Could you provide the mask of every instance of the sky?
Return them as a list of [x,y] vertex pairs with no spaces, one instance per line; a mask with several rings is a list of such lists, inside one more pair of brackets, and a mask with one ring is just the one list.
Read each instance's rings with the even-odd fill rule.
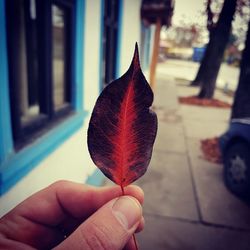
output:
[[173,21],[173,25],[181,25],[184,21],[188,23],[198,23],[202,24],[202,21],[205,25],[206,20],[206,16],[203,14],[202,16],[202,12],[204,12],[205,8],[204,0],[175,0],[175,6],[174,13],[172,21]]
[[[207,20],[206,19],[207,17],[205,12],[206,4],[207,0],[175,0],[175,4],[174,13],[172,20],[172,25],[175,26],[181,26],[191,24],[197,24],[198,27],[199,25],[203,29],[202,36],[205,44],[208,40],[208,33],[206,29],[206,24]],[[245,37],[245,33],[247,29],[247,22],[242,21],[242,19],[237,13],[235,21],[233,23],[233,33],[240,37],[239,42],[244,44]]]
[[[172,26],[187,26],[195,24],[201,28],[201,38],[202,44],[206,44],[208,41],[208,33],[206,27],[206,25],[205,4],[206,0],[175,0],[174,15],[173,13],[172,22]],[[163,29],[161,36],[164,38],[169,35],[168,34],[168,30],[166,30],[166,34]]]
[[[201,40],[200,40],[202,44],[206,44],[208,41],[208,33],[206,27],[206,21],[205,8],[205,4],[206,0],[175,0],[175,4],[174,13],[172,19],[172,26],[187,26],[195,24],[201,28]],[[162,37],[167,36],[167,33],[166,33],[162,35],[164,36]]]

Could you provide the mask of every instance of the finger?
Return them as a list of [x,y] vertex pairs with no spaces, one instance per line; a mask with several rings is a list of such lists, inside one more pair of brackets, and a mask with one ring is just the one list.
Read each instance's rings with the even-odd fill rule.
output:
[[[60,190],[59,196],[60,202],[66,212],[71,215],[71,217],[75,218],[74,220],[66,218],[60,223],[60,227],[64,229],[64,231],[67,235],[71,234],[80,223],[87,218],[92,214],[99,208],[110,200],[121,195],[121,190],[119,186],[103,187],[96,187],[85,185],[84,186],[88,189],[87,193],[83,196],[78,198],[83,202],[77,202],[75,198],[71,195],[71,199],[66,199],[67,195],[65,194],[64,190]],[[130,195],[134,197],[142,204],[144,200],[144,194],[141,188],[135,185],[131,185],[125,188],[125,194]],[[69,186],[66,191],[66,192],[70,190]],[[87,202],[88,206],[85,206]]]
[[5,238],[0,237],[0,249],[8,249],[25,250],[34,250],[36,249],[32,247],[25,244],[21,243],[17,241],[10,240]]
[[[64,223],[60,225],[61,229],[61,231],[62,233],[63,231],[64,235],[70,235],[81,223],[78,221],[80,220],[72,219],[69,221],[62,222]],[[135,233],[139,233],[140,232],[144,229],[145,221],[143,217],[142,218],[135,232]]]
[[135,242],[134,241],[133,237],[131,237],[123,249],[124,250],[136,250]]
[[[121,192],[119,186],[107,187],[103,187],[99,188],[90,186],[67,181],[59,181],[32,196],[17,207],[20,214],[33,221],[47,225],[57,225],[64,221],[65,217],[71,216],[83,220],[87,218],[99,208],[110,200],[121,195]],[[126,187],[125,191],[127,195],[133,196],[142,203],[144,198],[143,191],[137,186],[130,186]]]
[[[66,235],[70,235],[74,230],[75,232],[76,226],[77,228],[80,224],[81,223],[77,223],[72,225],[72,221],[70,224],[71,225],[65,225],[64,230],[63,230],[65,234]],[[135,233],[139,233],[140,232],[144,229],[145,225],[145,220],[143,216],[142,218],[135,232]],[[128,248],[126,246],[125,249],[135,249],[134,248],[134,242],[133,240],[131,244],[127,244],[128,246]],[[133,248],[131,248],[132,246]]]
[[135,233],[139,233],[140,232],[144,229],[145,225],[145,220],[143,216],[142,218],[135,232]]
[[[81,189],[84,186],[86,190],[84,196],[83,196],[82,192],[80,197],[73,197],[69,187],[65,190],[60,190],[58,194],[59,199],[61,204],[65,210],[73,216],[77,218],[82,218],[84,219],[88,217],[98,209],[109,201],[117,197],[121,196],[121,190],[119,186],[103,187],[95,187],[86,185],[81,185]],[[144,200],[144,193],[140,187],[132,185],[125,188],[125,194],[130,195],[134,197],[142,204]],[[84,208],[84,215],[83,212],[83,206]],[[69,197],[68,199],[65,197]],[[78,198],[78,202],[77,199],[75,199]]]
[[[127,243],[123,249],[124,250],[136,250],[135,241],[134,243],[134,239],[132,236],[129,241]],[[135,232],[136,233],[137,233],[141,232],[144,228],[145,224],[145,220],[143,216]],[[138,244],[138,242],[136,241],[137,246]],[[136,236],[135,235],[135,240],[136,240]]]
[[[34,223],[28,219],[19,215],[14,212],[12,212],[0,219],[0,243],[1,239],[10,240],[7,242],[17,242],[21,245],[22,244],[28,245],[35,248],[44,249],[48,249],[62,241],[64,237],[63,233],[58,230],[55,230],[55,228],[46,226],[42,224],[38,224]],[[13,247],[9,249],[14,249]]]
[[[27,199],[6,215],[3,219],[5,221],[9,221],[12,223],[4,223],[4,234],[7,238],[11,238],[14,240],[20,240],[35,247],[36,247],[38,242],[44,246],[50,245],[63,239],[63,235],[71,233],[79,224],[93,213],[100,207],[108,201],[120,195],[121,192],[118,186],[97,188],[86,185],[65,181],[60,181],[44,189]],[[125,189],[126,193],[137,198],[141,202],[143,202],[143,192],[139,187],[131,186]],[[54,230],[60,226],[60,230]]]
[[140,203],[134,198],[130,196],[123,196],[112,200],[102,207],[82,224],[78,227],[76,231],[72,234],[58,246],[54,249],[76,249],[74,250],[83,249],[89,250],[92,249],[99,250],[108,249],[113,250],[122,249],[129,240],[135,231],[139,224],[142,218],[142,209]]

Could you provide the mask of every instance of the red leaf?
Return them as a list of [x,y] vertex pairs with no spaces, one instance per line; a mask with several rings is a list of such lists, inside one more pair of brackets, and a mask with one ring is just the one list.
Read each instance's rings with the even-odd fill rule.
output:
[[139,61],[138,46],[136,45],[133,60],[128,70],[123,76],[109,84],[100,95],[95,105],[90,121],[88,131],[88,147],[92,159],[97,166],[105,175],[114,182],[122,187],[126,186],[142,176],[146,171],[151,158],[153,145],[157,130],[157,118],[155,113],[149,109],[153,101],[153,93],[144,76],[141,70]]

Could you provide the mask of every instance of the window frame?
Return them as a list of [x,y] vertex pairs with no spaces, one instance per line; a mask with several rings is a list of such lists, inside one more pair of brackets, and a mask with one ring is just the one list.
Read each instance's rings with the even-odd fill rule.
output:
[[[8,16],[6,16],[7,26],[7,32],[9,68],[9,82],[10,88],[11,110],[12,126],[13,130],[14,144],[17,150],[27,145],[30,141],[39,136],[52,126],[54,126],[63,119],[72,114],[73,110],[71,103],[72,77],[72,61],[74,60],[73,53],[73,34],[72,29],[74,21],[74,1],[70,0],[37,1],[37,6],[36,10],[37,16],[36,22],[37,34],[37,49],[38,74],[37,85],[39,89],[38,92],[38,104],[42,113],[43,114],[37,114],[32,121],[23,127],[21,122],[21,118],[19,108],[20,104],[19,89],[19,73],[18,75],[20,65],[17,64],[16,55],[20,55],[16,45],[15,30],[15,21],[11,17],[16,14],[15,9],[14,1],[9,0],[6,4],[6,11]],[[66,84],[64,88],[66,91],[66,105],[58,110],[56,110],[54,98],[54,85],[53,72],[54,68],[53,61],[53,39],[52,16],[52,8],[53,4],[59,7],[64,11],[66,16],[65,20],[66,34],[63,41],[66,45],[65,50],[64,61],[66,70],[64,70],[64,77]],[[28,60],[31,56],[30,50],[26,50],[27,60],[27,70],[31,65],[33,63]],[[28,70],[27,77],[29,82],[30,72]],[[26,8],[30,9],[26,2]]]
[[[100,91],[104,88],[112,81],[120,76],[120,61],[122,34],[122,18],[123,18],[122,14],[123,8],[123,0],[116,0],[117,9],[117,13],[115,13],[115,10],[111,10],[112,16],[108,15],[107,7],[108,3],[112,5],[112,1],[102,0],[101,3],[101,14],[100,29],[101,33],[100,46],[100,74],[101,78],[100,85]],[[107,58],[111,58],[112,60],[107,59]],[[107,54],[107,50],[109,51]]]
[[103,79],[103,87],[107,86],[108,84],[116,78],[116,68],[117,62],[119,58],[117,58],[118,39],[119,29],[120,28],[118,24],[119,20],[120,1],[114,0],[103,0],[104,7],[103,26],[102,31],[103,51],[103,55],[104,67],[103,69],[104,71],[102,75]]
[[[83,110],[83,72],[84,64],[83,60],[84,36],[84,32],[85,0],[75,0],[74,16],[75,24],[72,32],[74,38],[72,42],[74,50],[72,64],[72,81],[71,104],[75,112],[56,126],[52,128],[36,140],[20,150],[16,152],[14,145],[11,122],[9,86],[8,69],[8,62],[6,38],[7,34],[6,29],[5,0],[0,0],[0,32],[2,36],[0,40],[0,50],[1,54],[0,61],[1,88],[0,95],[0,179],[0,196],[6,192],[40,162],[51,153],[80,128],[82,127],[84,119],[87,115],[87,112]],[[60,0],[53,0],[57,3],[63,2]]]

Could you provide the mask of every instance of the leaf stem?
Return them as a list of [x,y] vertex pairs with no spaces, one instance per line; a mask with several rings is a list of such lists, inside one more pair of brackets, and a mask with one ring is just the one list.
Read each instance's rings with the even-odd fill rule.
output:
[[[135,236],[135,234],[132,235],[133,239],[135,248],[135,250],[139,250]],[[121,187],[122,195],[120,196],[124,196],[125,194],[124,188],[122,184],[119,186]]]
[[121,186],[122,196],[124,196],[125,195],[124,188],[122,184],[121,184],[120,188]]
[[140,250],[138,248],[137,242],[135,236],[135,234],[133,234],[133,239],[135,247],[136,250]]

